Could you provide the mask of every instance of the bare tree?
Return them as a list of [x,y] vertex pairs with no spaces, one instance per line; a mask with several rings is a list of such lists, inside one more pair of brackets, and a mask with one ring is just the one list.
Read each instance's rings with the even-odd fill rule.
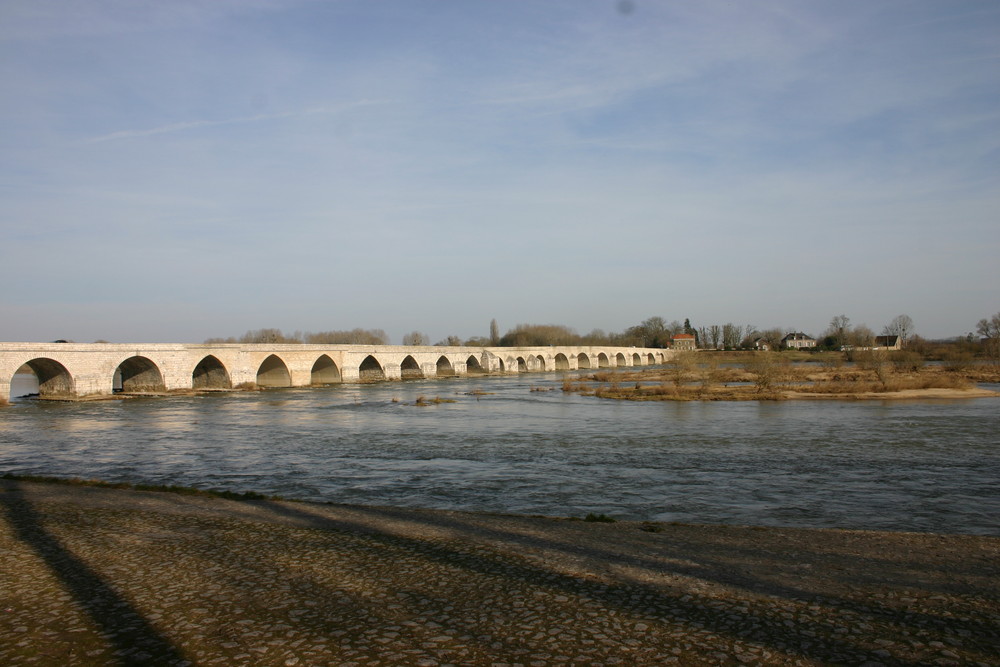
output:
[[743,327],[732,323],[728,323],[722,326],[722,341],[724,349],[736,349],[743,338]]
[[285,336],[280,329],[270,328],[252,330],[247,332],[240,338],[238,342],[243,343],[274,343],[301,342]]
[[597,344],[607,344],[609,340],[608,334],[604,331],[600,329],[593,329],[592,331],[582,337],[579,342],[592,345]]
[[976,332],[983,338],[1000,338],[1000,312],[999,312],[988,319],[981,319],[977,324]]
[[995,360],[1000,360],[1000,311],[989,319],[982,319],[977,324],[977,332],[984,340],[984,352],[986,356]]
[[780,361],[780,356],[773,352],[755,352],[751,358],[743,363],[744,370],[752,375],[756,389],[758,393],[767,393],[771,391],[776,383],[784,377],[785,367]]
[[699,340],[701,348],[708,347],[709,343],[709,327],[703,326],[698,328]]
[[668,365],[670,375],[671,375],[675,388],[680,389],[688,379],[692,376],[696,366],[693,355],[687,354],[682,354],[673,358]]
[[709,356],[701,366],[699,377],[699,394],[703,396],[707,395],[711,390],[712,386],[716,383],[719,377],[719,362],[713,357]]
[[413,331],[403,336],[402,343],[405,346],[425,346],[430,344],[430,340],[427,334],[417,331]]
[[499,327],[496,319],[495,318],[490,321],[490,333],[489,337],[491,346],[495,346],[499,345],[500,338]]
[[713,349],[718,349],[722,340],[722,327],[718,324],[709,326],[709,335],[711,340],[711,344]]
[[859,366],[863,369],[873,372],[883,388],[887,388],[890,375],[892,368],[888,355],[885,350],[873,350],[863,351],[856,360]]
[[914,328],[913,320],[907,315],[903,314],[897,316],[887,325],[883,328],[882,335],[890,336],[894,335],[898,336],[902,347],[906,346],[908,340],[912,335]]
[[850,320],[846,315],[842,314],[833,317],[824,336],[833,339],[836,348],[840,348],[849,344],[848,337],[851,331]]
[[367,345],[387,345],[389,341],[388,336],[384,330],[378,329],[366,330],[358,328],[348,331],[329,331],[305,334],[304,338],[306,342],[314,344],[344,344]]
[[561,325],[546,325],[518,324],[514,329],[507,332],[500,340],[499,345],[509,347],[555,345],[569,345],[576,344],[580,338],[571,328]]
[[849,344],[857,347],[866,348],[874,346],[875,333],[871,329],[864,324],[860,324],[853,329],[849,334],[847,339]]
[[785,334],[783,329],[779,328],[774,328],[759,332],[759,337],[762,338],[772,351],[780,349]]
[[472,337],[464,341],[462,345],[470,347],[483,347],[492,346],[491,341],[487,338],[480,336],[478,337]]

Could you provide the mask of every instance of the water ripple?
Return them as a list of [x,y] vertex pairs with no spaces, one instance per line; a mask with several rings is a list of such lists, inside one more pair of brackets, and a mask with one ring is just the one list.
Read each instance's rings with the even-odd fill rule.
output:
[[[0,472],[82,477],[270,493],[314,500],[574,516],[595,512],[628,519],[1000,534],[996,518],[1000,513],[1000,415],[997,400],[866,402],[623,403],[561,393],[559,375],[391,383],[225,395],[68,404],[21,401],[0,412]],[[434,405],[414,405],[420,395],[456,401]],[[533,386],[556,391],[531,392]]]

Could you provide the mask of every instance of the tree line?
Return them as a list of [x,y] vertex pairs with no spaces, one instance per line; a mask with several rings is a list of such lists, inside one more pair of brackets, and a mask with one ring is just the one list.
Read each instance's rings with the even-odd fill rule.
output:
[[389,335],[382,329],[364,329],[358,328],[346,331],[303,332],[299,331],[289,334],[283,333],[280,329],[272,328],[263,328],[249,331],[239,337],[217,338],[210,338],[204,341],[207,344],[233,344],[237,343],[246,344],[256,343],[279,344],[283,343],[296,344],[346,344],[369,345],[389,345]]
[[[436,346],[511,347],[581,345],[602,345],[664,348],[669,347],[672,335],[680,333],[698,334],[688,320],[667,322],[661,317],[652,317],[619,333],[608,333],[598,329],[582,335],[567,326],[555,324],[518,324],[502,335],[495,319],[490,322],[489,335],[463,339],[457,336],[449,336],[435,343]],[[389,337],[384,330],[358,328],[348,331],[300,332],[287,334],[276,328],[263,328],[248,331],[240,337],[212,338],[205,340],[205,344],[250,343],[279,344],[283,343],[390,345]],[[402,336],[402,344],[409,346],[431,345],[429,335],[419,331],[412,331]]]
[[[661,316],[652,316],[619,332],[606,332],[598,328],[582,335],[566,325],[519,323],[501,335],[497,319],[491,320],[488,335],[463,339],[457,336],[449,336],[435,343],[436,346],[507,347],[563,346],[574,345],[605,345],[621,347],[669,348],[674,335],[684,333],[694,336],[697,348],[723,350],[756,349],[765,346],[773,350],[780,349],[785,336],[798,330],[783,327],[762,329],[751,324],[727,323],[694,327],[689,319],[668,321]],[[390,344],[389,336],[383,329],[356,329],[337,331],[283,333],[280,329],[266,328],[248,331],[240,337],[210,338],[204,343],[287,343],[385,345]],[[873,347],[876,339],[875,331],[865,324],[853,324],[847,314],[833,316],[828,326],[816,339],[816,349],[834,350]],[[982,340],[975,340],[972,331],[952,342],[1000,359],[1000,313],[978,321],[975,329]],[[907,314],[900,314],[882,328],[881,336],[899,336],[902,347],[925,353],[930,343],[916,334],[914,322]],[[416,330],[403,335],[402,344],[409,346],[431,346],[428,334]]]

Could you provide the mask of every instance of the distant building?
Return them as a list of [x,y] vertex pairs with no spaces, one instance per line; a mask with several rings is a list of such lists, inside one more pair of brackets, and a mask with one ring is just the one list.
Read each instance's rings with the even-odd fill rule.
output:
[[883,336],[875,336],[873,349],[882,349],[897,350],[901,349],[901,338],[897,335],[883,335]]
[[672,336],[672,348],[678,350],[696,350],[696,337],[692,334],[680,333]]
[[801,332],[794,332],[786,335],[781,342],[782,346],[787,349],[795,349],[814,348],[816,345],[816,340],[809,336]]
[[754,350],[766,351],[770,351],[770,345],[766,339],[761,337],[753,339],[752,343]]

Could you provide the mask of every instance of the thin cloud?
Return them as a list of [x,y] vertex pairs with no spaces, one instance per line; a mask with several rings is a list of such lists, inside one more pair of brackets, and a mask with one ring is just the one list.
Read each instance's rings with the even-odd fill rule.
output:
[[338,114],[356,108],[383,104],[387,101],[364,100],[358,102],[332,107],[319,107],[296,111],[291,111],[232,118],[219,120],[197,120],[170,124],[154,128],[131,130],[124,130],[86,139],[84,143],[93,144],[181,132],[200,128],[259,122],[309,116]]

